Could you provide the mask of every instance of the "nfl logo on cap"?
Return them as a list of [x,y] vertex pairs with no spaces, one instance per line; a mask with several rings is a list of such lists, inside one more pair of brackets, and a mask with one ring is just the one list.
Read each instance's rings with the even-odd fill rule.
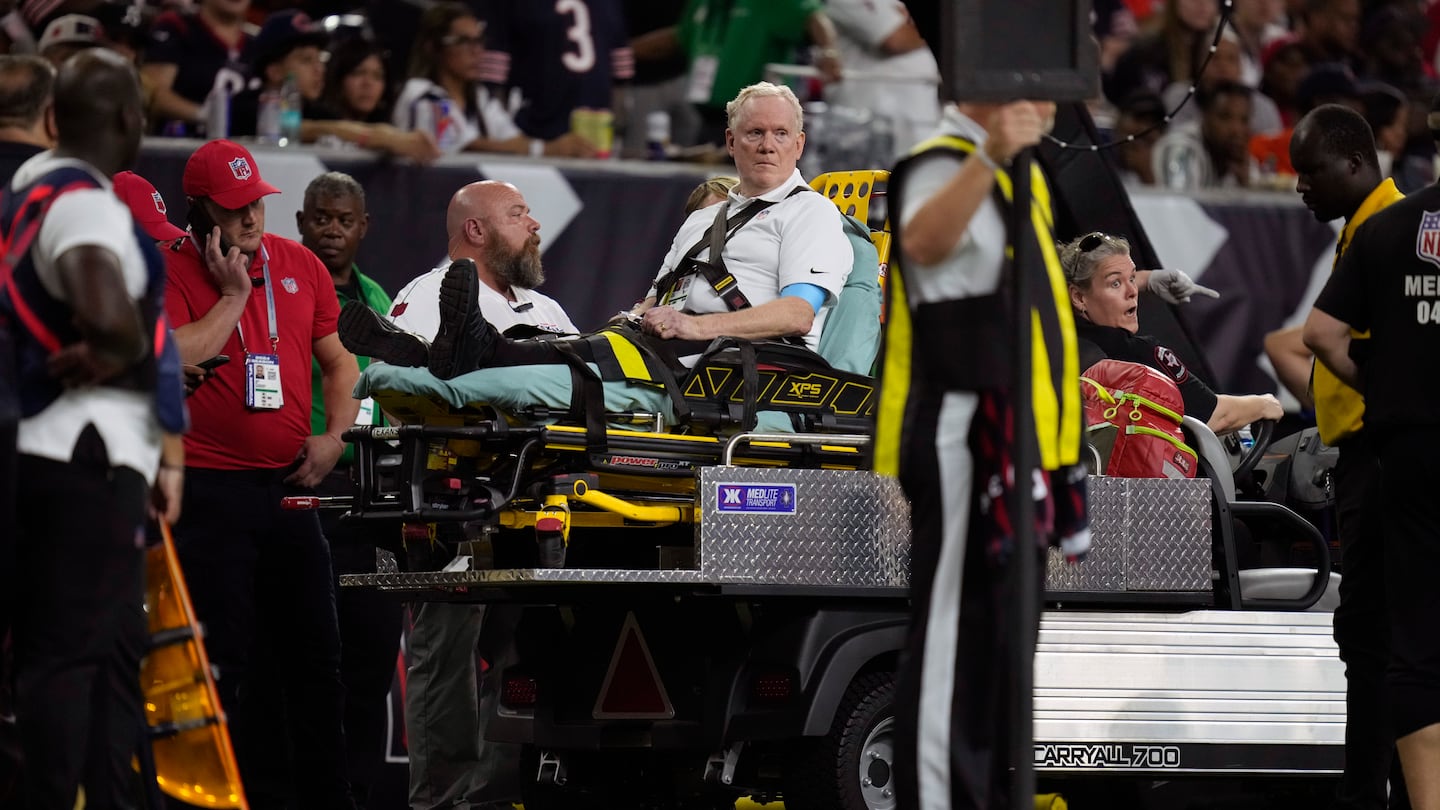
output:
[[244,156],[238,156],[229,162],[228,165],[235,179],[242,181],[249,179],[252,175],[252,170],[248,161]]
[[157,191],[152,191],[151,196],[156,211],[163,215],[167,213],[167,210],[162,195]]

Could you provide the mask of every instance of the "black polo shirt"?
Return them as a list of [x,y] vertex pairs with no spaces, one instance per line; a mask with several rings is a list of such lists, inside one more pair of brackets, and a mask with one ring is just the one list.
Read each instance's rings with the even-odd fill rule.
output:
[[1078,317],[1076,323],[1081,372],[1103,359],[1111,359],[1142,364],[1157,370],[1176,383],[1183,399],[1186,414],[1207,423],[1217,406],[1217,395],[1202,381],[1190,372],[1174,351],[1161,345],[1154,337],[1135,334],[1117,327],[1100,326]]
[[1429,186],[1371,216],[1359,227],[1315,305],[1320,310],[1360,331],[1370,330],[1370,340],[1352,342],[1351,356],[1359,366],[1367,430],[1440,425],[1440,188]]

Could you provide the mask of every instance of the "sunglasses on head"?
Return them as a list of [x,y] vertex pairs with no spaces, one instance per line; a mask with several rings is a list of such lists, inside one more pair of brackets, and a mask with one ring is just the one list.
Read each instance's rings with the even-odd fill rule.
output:
[[1102,245],[1108,239],[1107,235],[1100,232],[1093,232],[1083,237],[1078,244],[1079,252],[1086,253],[1092,251]]

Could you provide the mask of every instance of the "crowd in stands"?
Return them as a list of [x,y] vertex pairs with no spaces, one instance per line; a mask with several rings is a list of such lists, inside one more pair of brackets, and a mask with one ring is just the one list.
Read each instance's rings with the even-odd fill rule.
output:
[[[1414,190],[1436,179],[1435,148],[1426,118],[1437,89],[1437,46],[1440,42],[1440,4],[1411,0],[1231,0],[1227,4],[1209,0],[1103,0],[1097,3],[1096,33],[1101,45],[1104,96],[1093,107],[1098,122],[1110,125],[1111,135],[1122,143],[1112,154],[1129,181],[1181,190],[1221,187],[1292,188],[1294,180],[1287,149],[1296,120],[1319,105],[1338,102],[1365,116],[1376,136],[1383,173],[1394,177],[1401,190]],[[1194,87],[1194,98],[1175,111]]]
[[[422,163],[463,150],[577,158],[610,156],[723,160],[723,108],[715,102],[766,76],[767,63],[810,65],[812,77],[789,78],[806,101],[812,153],[802,170],[840,168],[835,162],[890,158],[926,136],[938,119],[937,25],[903,0],[566,0],[554,4],[507,0],[18,0],[0,22],[0,44],[13,52],[38,52],[57,63],[80,48],[110,46],[136,62],[142,76],[152,136],[274,138],[265,116],[266,99],[293,85],[304,110],[299,142],[379,151]],[[1118,142],[1109,153],[1128,182],[1180,190],[1217,187],[1290,188],[1289,137],[1297,118],[1322,103],[1342,103],[1364,114],[1377,136],[1383,169],[1408,191],[1435,178],[1434,147],[1425,118],[1436,89],[1440,4],[1417,0],[1096,0],[1093,26],[1101,58],[1102,87],[1090,107],[1102,135]],[[838,144],[843,137],[867,139],[856,150]],[[823,132],[826,101],[834,124]]]

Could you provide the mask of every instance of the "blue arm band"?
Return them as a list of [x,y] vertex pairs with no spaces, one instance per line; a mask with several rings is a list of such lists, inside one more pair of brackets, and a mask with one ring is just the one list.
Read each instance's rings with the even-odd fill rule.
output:
[[801,298],[811,305],[816,315],[826,301],[829,293],[823,288],[817,285],[808,283],[793,283],[781,289],[781,296],[791,296]]

